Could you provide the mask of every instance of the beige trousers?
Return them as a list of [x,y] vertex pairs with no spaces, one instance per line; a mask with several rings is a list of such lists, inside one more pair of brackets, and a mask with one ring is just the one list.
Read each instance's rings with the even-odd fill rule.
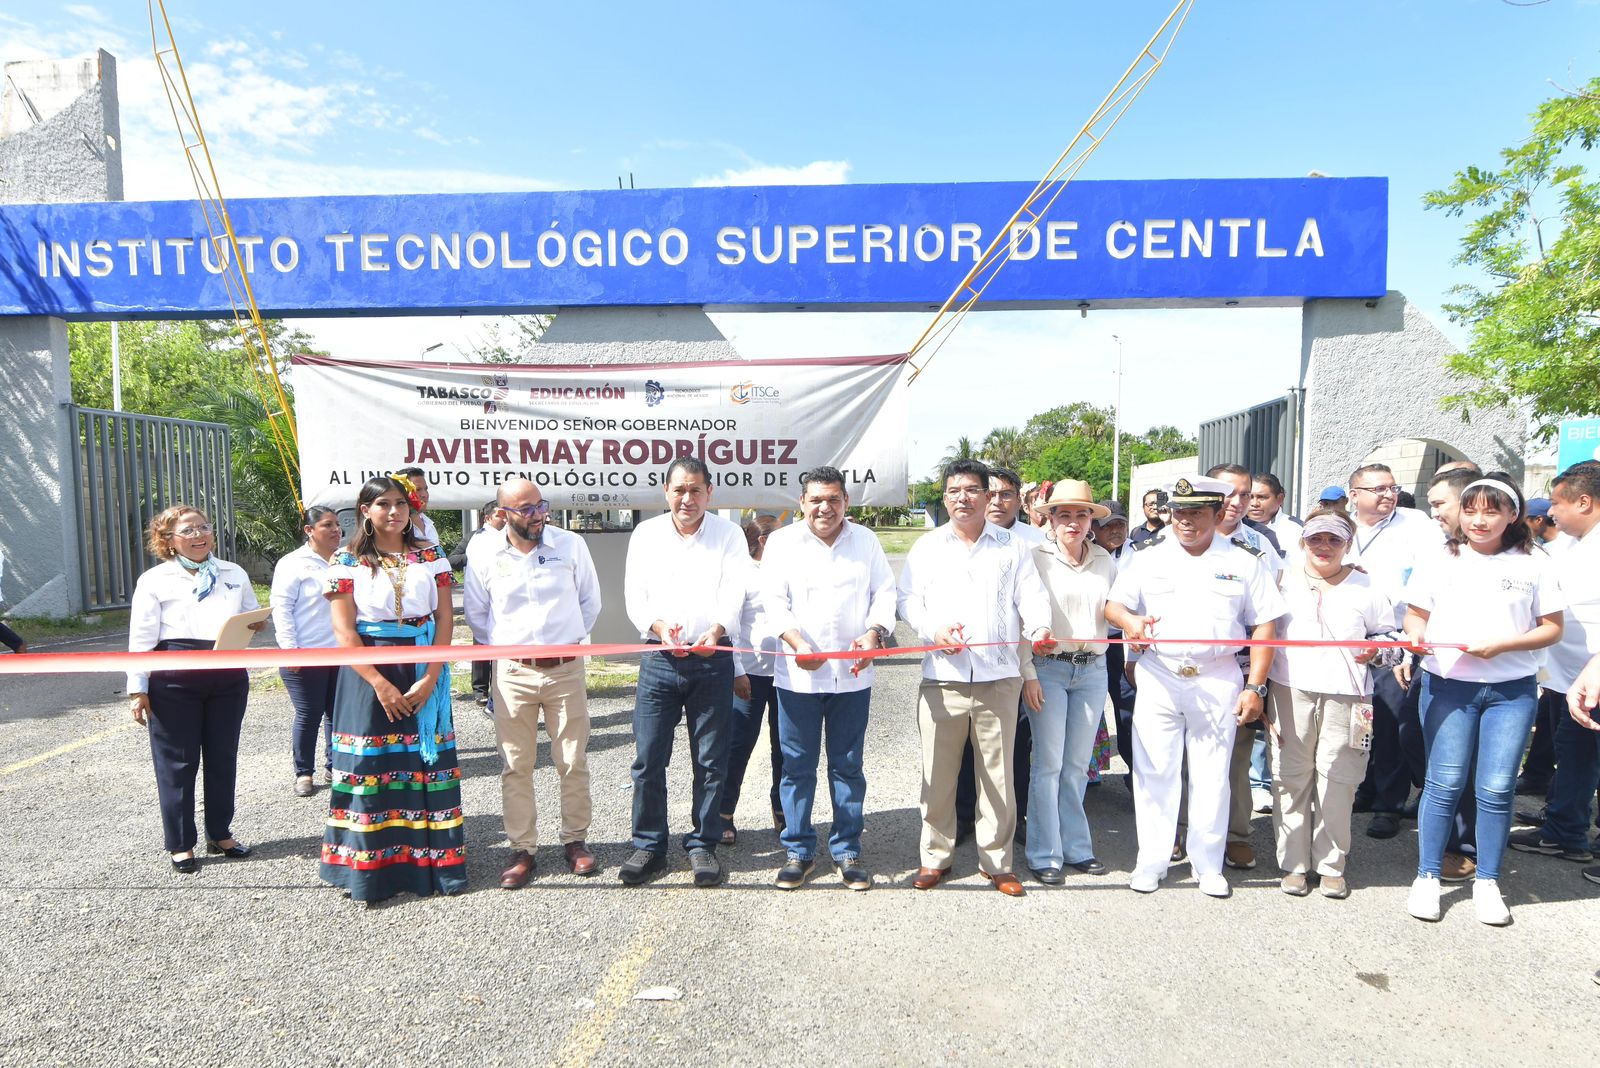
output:
[[590,779],[586,752],[590,729],[585,686],[585,661],[581,658],[545,670],[509,660],[496,661],[494,671],[494,719],[497,743],[504,763],[501,784],[505,832],[512,848],[533,851],[538,846],[537,811],[532,776],[536,762],[538,725],[542,714],[560,784],[561,843],[566,844],[587,839],[591,817]]
[[950,867],[956,833],[955,794],[962,754],[969,736],[974,748],[977,791],[975,838],[982,870],[994,875],[1014,871],[1013,837],[1016,827],[1016,800],[1011,768],[1022,683],[1021,677],[976,683],[958,684],[923,681],[919,690],[918,717],[923,766],[920,803],[922,821],[920,864],[940,870]]
[[1274,826],[1278,864],[1283,872],[1306,874],[1313,868],[1319,875],[1342,877],[1351,843],[1352,808],[1356,789],[1365,777],[1369,753],[1349,746],[1351,710],[1365,699],[1344,695],[1320,694],[1289,688],[1273,681],[1269,696],[1270,711],[1279,730],[1272,740],[1274,755]]

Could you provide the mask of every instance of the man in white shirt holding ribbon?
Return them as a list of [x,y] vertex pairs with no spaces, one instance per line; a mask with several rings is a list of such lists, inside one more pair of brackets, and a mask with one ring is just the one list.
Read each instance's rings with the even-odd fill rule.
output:
[[841,471],[826,465],[803,473],[800,506],[804,521],[774,530],[767,538],[760,569],[767,625],[795,655],[775,658],[779,733],[783,754],[781,797],[786,825],[780,837],[789,855],[775,882],[781,890],[801,886],[814,869],[817,838],[812,816],[824,727],[833,812],[829,848],[844,885],[853,890],[869,890],[872,876],[860,859],[866,782],[862,765],[873,671],[872,660],[808,658],[808,654],[830,650],[874,650],[884,646],[894,626],[896,604],[893,573],[875,533],[846,519],[849,500]]
[[1015,789],[1011,768],[1022,678],[1017,645],[1026,636],[1040,653],[1054,650],[1049,597],[1031,557],[1031,543],[985,520],[989,470],[979,461],[963,460],[945,468],[943,501],[952,519],[916,541],[897,584],[898,611],[924,644],[940,647],[924,655],[918,714],[923,753],[921,864],[912,886],[930,890],[949,875],[955,840],[955,785],[963,746],[970,736],[975,749],[979,792],[975,834],[982,876],[1008,897],[1026,894],[1014,871]]
[[[538,724],[542,714],[560,784],[561,839],[569,869],[581,876],[595,873],[598,862],[586,845],[592,810],[587,754],[590,726],[587,706],[584,657],[558,654],[543,657],[495,660],[493,674],[496,740],[504,763],[501,784],[505,832],[514,852],[499,885],[507,890],[522,887],[533,874],[538,838],[532,775],[536,761]],[[503,538],[485,542],[485,550],[470,553],[463,596],[466,619],[478,644],[572,646],[585,641],[601,611],[601,589],[591,555],[582,537],[547,524],[549,506],[533,482],[519,478],[502,483],[496,499],[505,521]]]

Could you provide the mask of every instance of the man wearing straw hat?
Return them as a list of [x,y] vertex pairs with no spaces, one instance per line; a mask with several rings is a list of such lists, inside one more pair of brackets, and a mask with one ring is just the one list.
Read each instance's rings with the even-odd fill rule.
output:
[[[1223,898],[1232,892],[1222,870],[1229,811],[1229,762],[1237,728],[1261,717],[1272,649],[1252,646],[1246,686],[1232,652],[1240,639],[1272,640],[1285,607],[1275,582],[1257,554],[1217,534],[1218,519],[1232,486],[1214,478],[1179,479],[1170,489],[1172,522],[1167,532],[1144,542],[1113,587],[1106,608],[1107,621],[1122,630],[1140,656],[1135,670],[1140,701],[1134,719],[1134,783],[1138,855],[1129,887],[1144,894],[1157,891],[1171,862],[1186,753],[1188,760],[1188,853],[1202,893]],[[1144,644],[1147,638],[1192,639],[1197,643]]]

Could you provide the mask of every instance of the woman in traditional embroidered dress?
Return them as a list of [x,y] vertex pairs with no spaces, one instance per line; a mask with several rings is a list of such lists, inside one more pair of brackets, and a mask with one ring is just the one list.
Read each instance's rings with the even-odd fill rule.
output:
[[[353,665],[341,667],[333,709],[333,770],[329,812],[322,852],[321,877],[359,901],[375,902],[407,890],[420,895],[459,893],[466,885],[464,833],[447,660],[427,664]],[[329,572],[329,597],[335,635],[341,647],[449,645],[452,631],[451,572],[444,551],[416,540],[405,488],[390,477],[369,479],[358,496],[358,527],[348,546],[335,553]]]

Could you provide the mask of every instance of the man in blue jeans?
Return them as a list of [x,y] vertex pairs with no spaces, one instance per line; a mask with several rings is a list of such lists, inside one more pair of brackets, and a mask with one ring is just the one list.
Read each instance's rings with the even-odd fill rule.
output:
[[[1589,842],[1589,809],[1600,783],[1600,733],[1577,717],[1584,711],[1579,705],[1568,715],[1568,699],[1588,661],[1600,650],[1600,465],[1588,461],[1562,472],[1552,483],[1551,511],[1562,531],[1577,539],[1577,544],[1554,559],[1559,585],[1567,601],[1561,639],[1547,651],[1545,687],[1555,695],[1561,712],[1554,729],[1555,766],[1543,826],[1514,833],[1508,841],[1513,848],[1586,864],[1596,859]],[[1595,868],[1593,881],[1600,882],[1600,868]]]
[[776,657],[775,674],[783,765],[780,793],[785,822],[781,838],[788,856],[774,883],[787,891],[801,886],[814,870],[818,837],[812,821],[819,758],[825,732],[833,815],[829,847],[844,886],[861,892],[872,887],[872,876],[860,859],[865,789],[863,754],[873,672],[872,659],[825,659],[812,655],[821,650],[873,650],[885,646],[895,619],[894,577],[877,537],[866,528],[846,521],[849,498],[841,471],[825,465],[803,473],[800,507],[804,522],[777,529],[767,536],[761,567],[762,600],[769,626],[796,655]]
[[705,463],[693,457],[679,457],[666,469],[665,492],[669,513],[640,522],[630,537],[624,572],[625,609],[645,642],[665,647],[641,657],[633,721],[637,756],[633,765],[633,852],[619,871],[622,882],[635,886],[665,870],[668,841],[666,772],[679,720],[687,722],[693,758],[693,827],[683,840],[696,887],[716,886],[724,875],[715,853],[721,832],[720,804],[727,759],[734,672],[729,636],[736,629],[751,576],[746,537],[738,525],[708,512],[712,483]]

